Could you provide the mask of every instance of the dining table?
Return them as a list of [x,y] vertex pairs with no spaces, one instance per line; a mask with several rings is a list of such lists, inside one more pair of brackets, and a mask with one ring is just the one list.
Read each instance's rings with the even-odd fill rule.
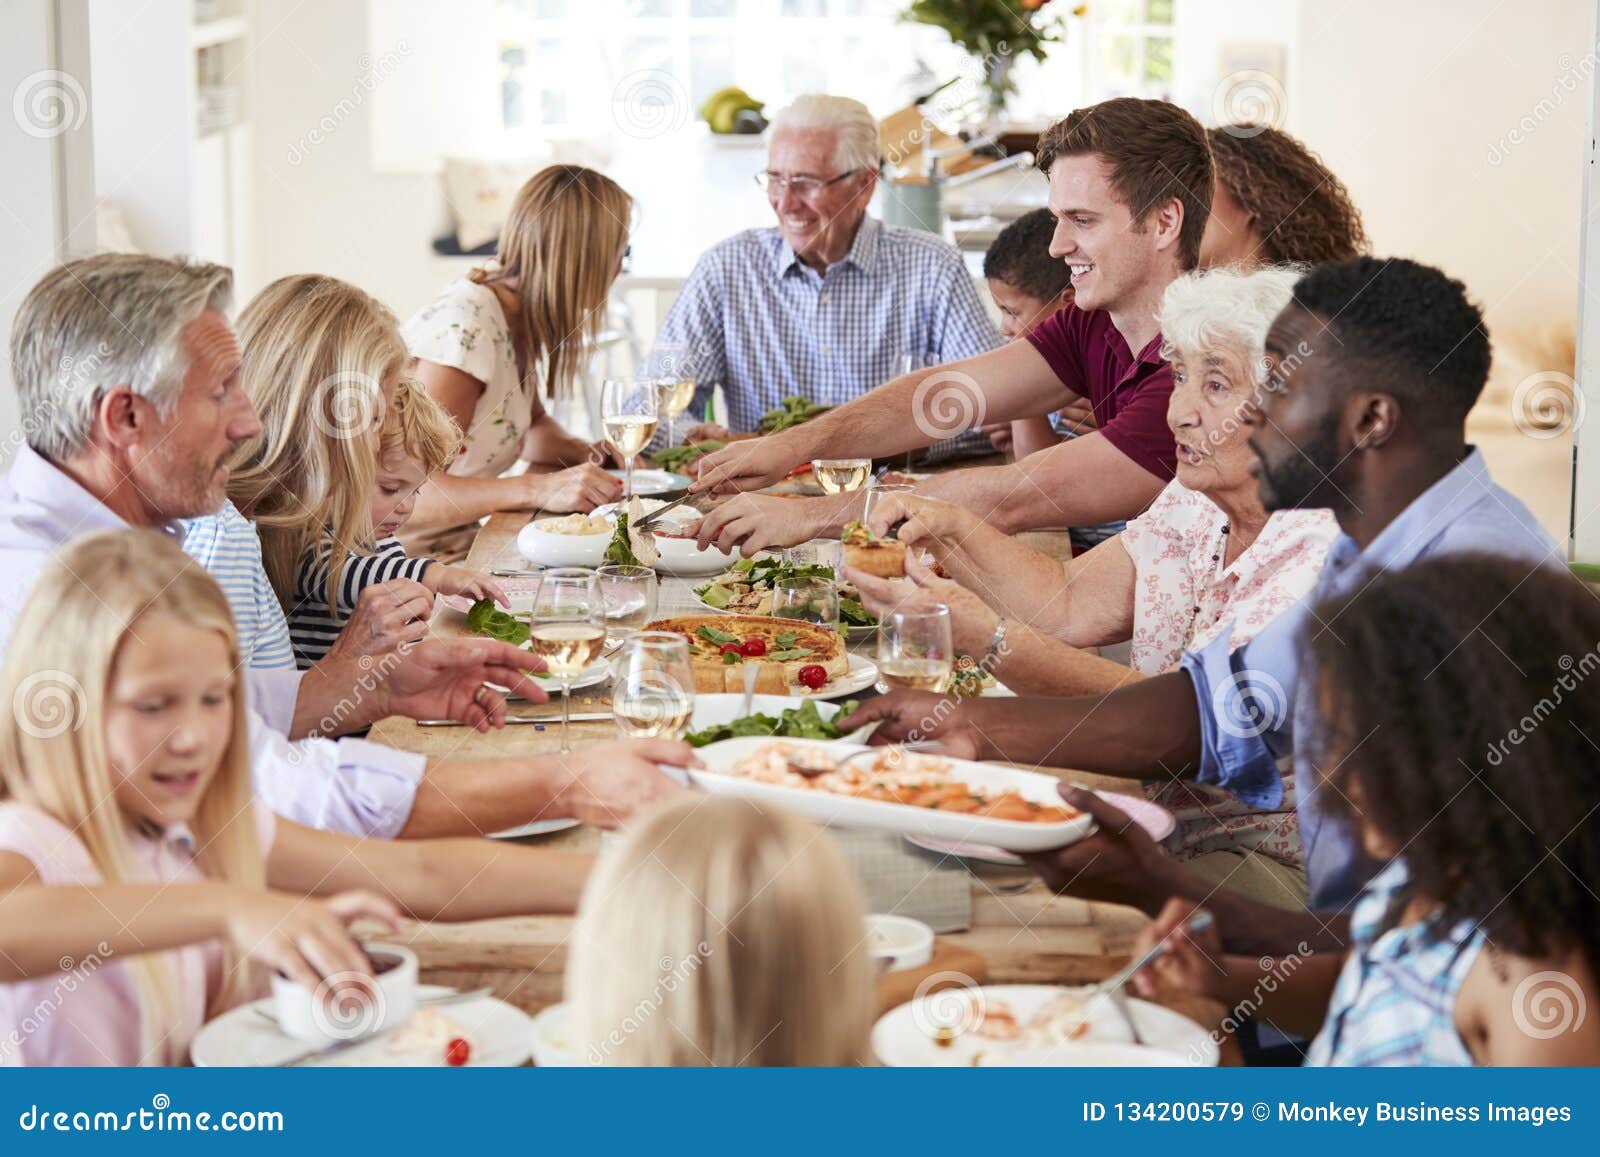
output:
[[[1054,894],[1026,867],[970,866],[970,927],[940,934],[934,967],[952,962],[950,983],[1085,985],[1104,979],[1127,963],[1134,941],[1149,919],[1137,909]],[[539,915],[454,923],[410,921],[403,923],[396,939],[417,953],[424,982],[468,988],[488,986],[496,996],[532,1014],[562,1000],[568,943],[575,920],[570,915]],[[402,717],[388,717],[372,727],[369,740],[434,758],[470,759],[555,754],[560,746],[560,706],[553,696],[549,703],[511,702],[508,714],[548,720],[549,726],[511,725],[482,734],[465,726],[426,726]],[[498,513],[483,521],[463,565],[482,571],[522,571],[530,566],[517,549],[518,532],[532,519],[546,516],[538,513]],[[1216,1002],[1184,992],[1162,990],[1155,999],[1214,1031],[1224,1065],[1240,1063],[1236,1039],[1220,1030],[1226,1010]],[[708,613],[693,591],[707,580],[662,576],[659,580],[658,615]],[[587,825],[525,840],[549,848],[573,851],[599,851],[604,833]],[[1139,784],[1073,770],[1028,767],[1095,789],[1138,794]],[[430,626],[433,635],[444,638],[469,636],[464,613],[439,600]],[[608,684],[572,691],[572,714],[610,713]],[[615,724],[608,720],[571,722],[570,735],[574,746],[618,738]],[[1066,531],[1023,534],[1027,543],[1059,559],[1070,556]],[[889,977],[879,981],[880,1009],[911,997],[914,988]],[[871,640],[851,643],[854,650],[869,649]]]

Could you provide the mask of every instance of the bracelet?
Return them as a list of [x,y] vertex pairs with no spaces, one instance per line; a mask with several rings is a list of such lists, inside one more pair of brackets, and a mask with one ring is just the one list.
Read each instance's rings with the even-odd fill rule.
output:
[[996,627],[983,656],[979,661],[978,666],[981,671],[989,672],[995,656],[1000,652],[1004,645],[1006,637],[1006,620],[1003,616],[998,618]]

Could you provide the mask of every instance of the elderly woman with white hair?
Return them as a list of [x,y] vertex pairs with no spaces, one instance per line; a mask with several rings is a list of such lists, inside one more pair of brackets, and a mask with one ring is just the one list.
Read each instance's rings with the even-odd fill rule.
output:
[[[776,226],[746,230],[717,244],[700,257],[662,324],[651,360],[658,372],[686,372],[700,383],[690,412],[702,415],[714,383],[722,383],[727,405],[716,426],[703,425],[690,432],[691,439],[757,431],[762,414],[779,406],[785,397],[802,396],[824,406],[845,403],[896,377],[901,354],[944,364],[988,351],[1001,342],[958,251],[934,233],[886,225],[866,214],[879,177],[880,156],[876,121],[860,101],[814,93],[800,97],[772,119],[766,168],[754,174],[774,213]],[[987,440],[975,435],[965,444],[985,449]]]
[[[911,552],[906,566],[915,589],[849,571],[869,608],[881,613],[906,604],[945,603],[950,607],[958,648],[1018,693],[1065,696],[1105,690],[1171,669],[1184,651],[1204,645],[1230,623],[1236,649],[1311,589],[1338,526],[1328,510],[1266,512],[1252,474],[1248,419],[1265,379],[1264,344],[1269,325],[1289,300],[1299,271],[1280,267],[1250,272],[1224,269],[1188,274],[1169,285],[1159,320],[1174,383],[1167,417],[1177,445],[1177,478],[1121,533],[1066,563],[1048,557],[1003,534],[960,507],[909,494],[886,494],[873,510],[872,529],[881,533],[899,521],[898,538],[929,552],[956,581],[939,578]],[[1305,894],[1291,791],[1279,813],[1256,813],[1222,791],[1175,781],[1152,786],[1151,794],[1180,819],[1168,850],[1265,901],[1288,905]],[[1127,668],[1084,649],[1131,642]]]

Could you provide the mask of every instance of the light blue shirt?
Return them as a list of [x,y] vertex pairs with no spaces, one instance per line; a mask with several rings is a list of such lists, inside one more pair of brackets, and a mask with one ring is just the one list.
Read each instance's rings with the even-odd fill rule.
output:
[[[847,256],[820,274],[800,261],[776,227],[747,230],[717,244],[699,259],[662,324],[651,359],[656,370],[688,370],[698,381],[692,412],[701,415],[715,385],[722,384],[729,413],[716,415],[718,422],[736,433],[754,431],[763,413],[778,407],[784,397],[798,395],[827,406],[845,403],[896,377],[898,355],[911,352],[929,364],[943,364],[987,352],[1002,344],[957,249],[923,231],[884,225],[869,216],[863,218]],[[950,413],[939,417],[940,428],[951,422],[950,439],[937,443],[938,456],[985,449],[989,443],[981,433],[961,434],[981,422],[980,414],[964,425]]]
[[1313,806],[1318,770],[1297,748],[1295,734],[1313,735],[1319,723],[1312,680],[1302,680],[1300,642],[1307,631],[1337,626],[1314,622],[1310,609],[1324,598],[1348,595],[1364,587],[1377,571],[1402,568],[1419,560],[1451,553],[1486,552],[1543,564],[1564,565],[1564,554],[1523,503],[1492,480],[1482,455],[1471,447],[1464,460],[1409,505],[1362,551],[1348,535],[1338,535],[1330,548],[1314,589],[1234,653],[1230,648],[1231,630],[1224,630],[1206,647],[1183,656],[1180,664],[1194,682],[1202,731],[1202,757],[1196,781],[1222,787],[1247,804],[1268,810],[1280,806],[1284,795],[1277,760],[1293,758],[1301,836],[1312,909],[1344,910],[1378,867],[1362,854],[1355,835]]
[[285,612],[264,569],[259,536],[253,523],[245,517],[227,500],[219,513],[184,522],[183,549],[208,571],[222,589],[232,611],[239,639],[240,657],[247,667],[258,669],[296,668]]
[[[356,835],[395,837],[408,820],[426,764],[424,757],[352,738],[289,740],[301,675],[291,670],[246,669],[250,755],[256,796],[276,814],[306,825]],[[52,551],[90,533],[130,529],[129,524],[46,458],[23,445],[0,486],[0,654],[5,648],[16,619]],[[168,525],[157,528],[178,539],[182,529]]]

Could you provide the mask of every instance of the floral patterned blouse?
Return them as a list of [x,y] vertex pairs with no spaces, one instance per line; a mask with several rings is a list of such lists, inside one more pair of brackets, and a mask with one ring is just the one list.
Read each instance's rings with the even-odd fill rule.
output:
[[[1243,646],[1271,620],[1310,592],[1339,526],[1329,510],[1275,511],[1254,541],[1231,564],[1223,565],[1228,518],[1209,498],[1173,480],[1141,516],[1129,522],[1119,539],[1135,564],[1136,577],[1131,666],[1148,677],[1174,668],[1183,652],[1211,642],[1231,620],[1233,649]],[[1175,781],[1150,786],[1147,794],[1175,814],[1179,824],[1167,846],[1180,859],[1220,850],[1258,851],[1296,868],[1302,865],[1291,775],[1285,773],[1285,798],[1276,813],[1253,810],[1222,789]]]
[[451,475],[495,478],[510,469],[520,457],[524,437],[541,408],[534,389],[523,385],[505,313],[492,289],[463,278],[449,284],[437,299],[419,311],[403,326],[402,333],[410,352],[418,358],[461,370],[485,385],[456,458],[446,471]]

